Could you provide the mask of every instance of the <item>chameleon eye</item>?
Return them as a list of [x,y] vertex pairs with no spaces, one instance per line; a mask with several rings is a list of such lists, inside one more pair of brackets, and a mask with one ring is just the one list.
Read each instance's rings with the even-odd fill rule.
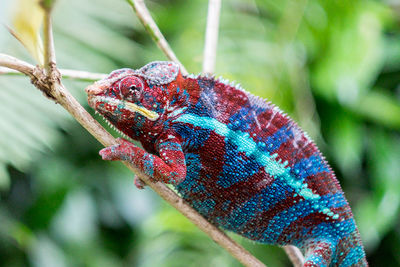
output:
[[134,93],[140,90],[139,89],[136,85],[135,85],[133,85],[129,87],[129,90],[132,92],[130,93]]
[[139,78],[132,76],[131,77],[127,77],[123,79],[119,82],[119,89],[120,95],[122,99],[129,100],[133,101],[138,99],[143,88],[143,83]]

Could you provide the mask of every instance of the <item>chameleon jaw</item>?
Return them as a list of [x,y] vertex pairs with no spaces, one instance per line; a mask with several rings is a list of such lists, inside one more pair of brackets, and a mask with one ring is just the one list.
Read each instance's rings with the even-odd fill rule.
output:
[[93,96],[89,98],[89,103],[94,109],[96,105],[96,103],[100,102],[104,102],[117,108],[121,109],[125,109],[133,113],[138,113],[142,115],[151,121],[155,121],[159,118],[159,114],[153,111],[129,102],[121,100],[118,100],[114,98],[103,96]]

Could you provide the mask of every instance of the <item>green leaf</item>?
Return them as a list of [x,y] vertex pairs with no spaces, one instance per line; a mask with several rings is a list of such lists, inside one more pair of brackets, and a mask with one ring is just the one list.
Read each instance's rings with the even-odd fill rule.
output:
[[354,111],[374,122],[394,129],[400,129],[400,100],[395,98],[395,96],[391,96],[377,90],[375,90],[363,96],[353,105],[351,107]]

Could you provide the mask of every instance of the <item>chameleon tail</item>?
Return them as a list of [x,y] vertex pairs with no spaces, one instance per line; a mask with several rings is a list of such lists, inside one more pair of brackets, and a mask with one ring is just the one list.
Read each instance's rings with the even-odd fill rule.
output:
[[306,257],[304,267],[340,267],[367,267],[368,265],[359,234],[357,228],[353,232],[335,242],[329,241],[313,241],[308,243],[306,251]]
[[334,257],[333,258],[331,266],[339,266],[348,267],[352,266],[363,267],[367,267],[368,263],[366,257],[359,233],[357,228],[346,236],[342,237],[339,241],[337,245],[337,249]]

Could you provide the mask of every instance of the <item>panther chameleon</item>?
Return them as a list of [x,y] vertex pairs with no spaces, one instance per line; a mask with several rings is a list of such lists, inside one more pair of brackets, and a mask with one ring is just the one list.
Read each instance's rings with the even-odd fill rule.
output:
[[[100,153],[104,160],[120,160],[129,161],[154,180],[173,185],[181,197],[208,220],[217,226],[260,243],[298,246],[305,254],[305,266],[368,266],[361,239],[350,208],[342,190],[332,170],[312,140],[301,130],[297,124],[274,105],[221,78],[206,76],[183,75],[177,63],[156,61],[136,70],[126,68],[113,71],[109,76],[86,88],[89,105],[125,135],[141,143],[143,149],[127,140],[120,138],[117,145],[102,149]],[[143,182],[135,176],[136,187],[143,188]]]

